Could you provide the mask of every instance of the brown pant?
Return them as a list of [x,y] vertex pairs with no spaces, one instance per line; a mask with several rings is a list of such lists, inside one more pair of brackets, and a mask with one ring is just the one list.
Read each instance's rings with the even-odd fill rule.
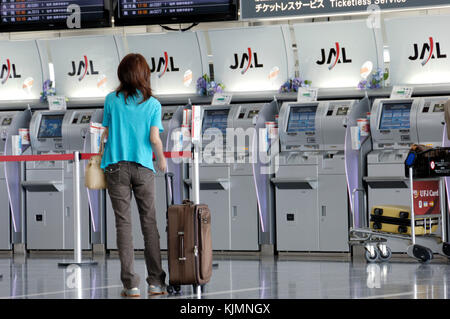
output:
[[139,287],[140,278],[134,271],[134,253],[131,218],[131,204],[132,192],[134,193],[140,217],[141,227],[144,239],[144,255],[148,273],[147,282],[150,285],[165,285],[165,279],[166,275],[162,268],[161,262],[160,245],[155,213],[155,180],[155,175],[153,171],[134,162],[120,162],[108,166],[105,171],[108,190],[115,216],[117,235],[117,244],[121,266],[121,280],[125,288],[130,289],[135,287]]

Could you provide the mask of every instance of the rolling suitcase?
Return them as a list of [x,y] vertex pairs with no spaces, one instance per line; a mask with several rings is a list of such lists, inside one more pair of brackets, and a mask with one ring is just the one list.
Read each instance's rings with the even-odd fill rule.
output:
[[168,293],[180,292],[181,285],[192,285],[195,292],[198,286],[202,286],[209,282],[212,274],[212,251],[211,228],[211,213],[207,205],[203,204],[196,205],[192,202],[187,200],[183,201],[183,204],[175,205],[171,196],[173,188],[173,173],[166,173],[167,207],[167,228],[169,276],[169,282]]
[[[389,233],[411,235],[411,229],[410,208],[406,206],[374,206],[372,209],[370,219],[370,228],[379,231]],[[439,218],[435,217],[430,218],[425,216],[422,218],[416,218],[415,223],[415,235],[423,235],[432,233],[437,231],[439,223]]]

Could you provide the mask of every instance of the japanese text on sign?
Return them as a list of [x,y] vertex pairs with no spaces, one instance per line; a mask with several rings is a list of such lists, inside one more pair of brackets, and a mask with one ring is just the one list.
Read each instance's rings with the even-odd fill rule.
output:
[[241,19],[264,18],[291,16],[309,16],[332,15],[355,13],[363,13],[375,6],[382,10],[398,10],[416,8],[426,8],[450,6],[449,0],[430,0],[426,1],[420,0],[241,0]]

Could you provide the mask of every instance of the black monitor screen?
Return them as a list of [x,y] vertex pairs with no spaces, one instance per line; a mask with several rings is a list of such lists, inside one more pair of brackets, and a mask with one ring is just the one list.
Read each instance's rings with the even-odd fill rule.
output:
[[105,4],[109,2],[106,0],[76,0],[54,1],[32,0],[0,0],[0,31],[30,31],[52,29],[73,29],[91,27],[106,27],[110,26],[111,15]]
[[11,125],[12,121],[12,118],[10,117],[8,118],[4,118],[4,120],[3,120],[1,125],[3,126],[7,126]]
[[61,138],[62,136],[62,124],[64,116],[64,114],[60,115],[43,115],[41,121],[39,130],[38,134],[38,138]]
[[182,23],[210,21],[237,20],[237,0],[119,0],[119,5],[116,11],[116,17],[115,21],[117,25],[159,24]]
[[248,118],[251,119],[255,117],[255,116],[259,114],[259,110],[251,110],[250,112],[249,110]]
[[395,130],[410,129],[410,117],[412,102],[408,102],[406,103],[395,103],[385,104],[382,106],[382,110],[379,128],[381,130]]
[[295,106],[291,107],[289,117],[287,129],[287,133],[308,132],[315,132],[315,121],[317,108],[317,104],[313,106]]
[[168,112],[170,113],[164,113],[162,120],[164,121],[171,120],[173,116],[173,112]]
[[443,103],[436,103],[434,106],[433,112],[444,112],[444,110],[445,102],[441,102]]
[[226,134],[226,130],[228,126],[228,117],[230,110],[228,109],[222,109],[220,110],[205,110],[203,118],[202,131],[202,135],[205,134],[206,130],[213,128],[219,129],[222,133],[224,137]]

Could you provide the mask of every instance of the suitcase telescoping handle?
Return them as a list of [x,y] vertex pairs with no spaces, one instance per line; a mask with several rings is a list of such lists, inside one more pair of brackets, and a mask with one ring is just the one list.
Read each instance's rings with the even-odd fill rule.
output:
[[165,174],[166,193],[166,197],[167,209],[168,209],[170,205],[174,205],[174,199],[173,192],[174,188],[173,185],[174,173],[169,172]]

